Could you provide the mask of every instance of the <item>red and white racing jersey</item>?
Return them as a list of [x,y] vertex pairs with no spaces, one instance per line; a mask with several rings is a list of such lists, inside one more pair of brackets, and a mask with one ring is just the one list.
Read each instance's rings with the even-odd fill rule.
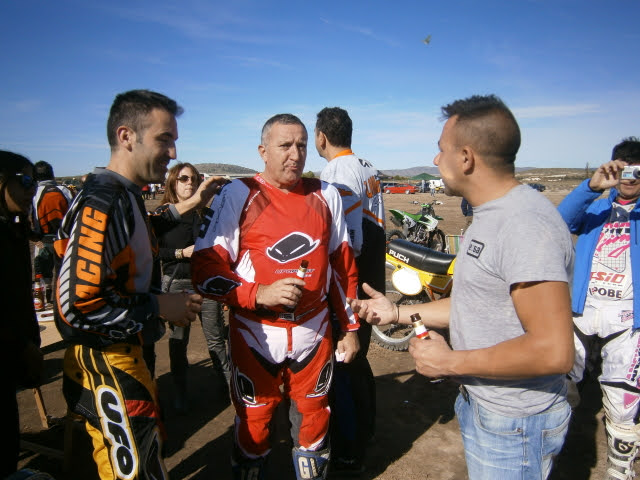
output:
[[311,318],[330,303],[339,320],[343,331],[357,330],[359,326],[358,318],[346,303],[346,297],[356,298],[357,272],[353,251],[350,245],[340,195],[336,188],[320,180],[303,178],[292,191],[284,192],[268,184],[259,174],[252,178],[238,179],[225,186],[212,204],[212,212],[206,217],[192,256],[192,276],[194,288],[201,294],[229,305],[244,317],[263,323],[279,324],[286,321],[278,319],[278,314],[286,311],[283,306],[269,310],[255,307],[258,284],[268,285],[280,279],[295,276],[302,260],[308,260],[309,264],[305,278],[306,285],[295,311],[297,323],[304,323],[307,318]]

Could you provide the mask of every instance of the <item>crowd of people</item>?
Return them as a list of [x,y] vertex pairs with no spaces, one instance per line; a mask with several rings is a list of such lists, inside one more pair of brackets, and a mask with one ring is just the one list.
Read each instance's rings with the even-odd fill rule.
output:
[[[455,406],[470,479],[547,479],[564,441],[585,374],[599,372],[608,442],[606,480],[631,479],[640,438],[638,374],[640,363],[634,280],[640,273],[636,236],[640,209],[640,139],[630,136],[615,146],[610,160],[604,163],[556,207],[540,193],[516,181],[514,163],[521,143],[517,119],[501,99],[493,95],[462,98],[442,107],[444,123],[435,160],[448,195],[462,197],[462,210],[471,217],[457,256],[451,297],[419,305],[395,305],[385,297],[385,216],[377,169],[351,150],[353,126],[347,111],[335,106],[318,111],[314,133],[315,150],[328,162],[318,179],[303,177],[309,138],[304,122],[291,113],[278,113],[264,122],[258,151],[265,168],[254,177],[232,180],[213,176],[205,180],[191,163],[167,164],[176,158],[177,120],[183,109],[170,97],[148,90],[132,90],[115,96],[106,126],[111,155],[107,167],[94,169],[75,196],[56,183],[51,165],[10,152],[0,151],[0,243],[16,254],[2,258],[2,293],[16,309],[12,320],[0,324],[3,359],[17,366],[3,385],[3,404],[11,406],[1,425],[9,446],[0,463],[0,479],[16,472],[19,436],[16,390],[42,383],[42,351],[31,294],[32,273],[29,242],[38,242],[34,268],[51,283],[56,326],[67,345],[63,368],[63,391],[69,410],[83,418],[94,449],[93,456],[100,478],[169,478],[163,458],[164,431],[155,375],[155,343],[168,331],[174,405],[178,414],[188,411],[187,349],[192,322],[199,317],[222,397],[230,399],[236,411],[231,459],[233,479],[266,479],[274,412],[285,401],[291,425],[292,458],[297,480],[324,479],[328,474],[359,476],[366,470],[367,447],[376,437],[376,384],[367,356],[372,324],[409,323],[417,311],[427,327],[449,330],[449,340],[432,330],[429,340],[412,338],[409,349],[419,374],[429,378],[448,378],[460,384]],[[143,204],[147,186],[166,184],[160,207],[149,213]],[[228,339],[221,307],[228,307]]]

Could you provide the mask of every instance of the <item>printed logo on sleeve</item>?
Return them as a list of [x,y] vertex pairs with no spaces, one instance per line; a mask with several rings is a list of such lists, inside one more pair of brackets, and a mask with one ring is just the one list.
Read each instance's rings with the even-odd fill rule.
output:
[[220,276],[216,276],[205,280],[202,284],[198,286],[200,290],[204,293],[221,296],[225,295],[241,285],[239,282]]
[[467,250],[467,255],[469,255],[475,258],[479,258],[480,255],[485,246],[484,243],[480,242],[476,240],[472,240]]

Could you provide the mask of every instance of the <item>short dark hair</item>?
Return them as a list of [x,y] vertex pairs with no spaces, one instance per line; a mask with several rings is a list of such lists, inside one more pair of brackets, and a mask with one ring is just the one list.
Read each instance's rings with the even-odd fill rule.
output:
[[625,138],[613,148],[612,153],[611,160],[621,159],[630,164],[636,164],[640,163],[640,139],[637,137],[631,136],[626,138]]
[[457,116],[457,126],[462,127],[457,131],[464,137],[460,141],[468,142],[482,154],[488,156],[497,158],[502,160],[501,165],[496,162],[491,162],[495,167],[502,166],[513,170],[515,159],[521,143],[520,129],[514,115],[500,98],[494,95],[483,96],[475,95],[465,99],[457,100],[452,103],[442,107],[442,113],[445,120]]
[[350,148],[352,141],[352,130],[353,132],[352,122],[347,111],[339,107],[325,107],[317,114],[316,129],[326,135],[327,139],[332,146]]
[[300,119],[296,116],[292,114],[286,113],[276,114],[266,121],[262,129],[261,134],[261,144],[266,146],[266,139],[269,133],[271,128],[274,124],[295,125],[301,125],[304,129],[306,134],[307,131],[305,126]]
[[144,130],[145,126],[144,122],[148,114],[154,109],[162,109],[177,117],[183,113],[183,108],[177,104],[174,100],[162,94],[148,90],[131,90],[117,95],[111,107],[107,124],[107,136],[112,152],[116,149],[118,144],[117,137],[117,129],[124,124],[138,134],[141,134]]
[[42,160],[35,163],[34,168],[34,179],[37,181],[49,180],[53,180],[54,176],[53,167],[47,162]]
[[[9,217],[11,214],[5,199],[5,193],[9,180],[29,166],[33,167],[32,163],[27,157],[10,151],[0,150],[0,214]],[[21,221],[26,227],[29,223],[26,219],[27,215],[20,215]]]

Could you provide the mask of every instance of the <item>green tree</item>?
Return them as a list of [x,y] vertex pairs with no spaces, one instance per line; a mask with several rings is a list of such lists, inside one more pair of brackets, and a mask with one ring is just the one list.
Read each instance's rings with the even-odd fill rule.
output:
[[310,171],[306,171],[308,172],[303,173],[302,177],[307,178],[316,178],[314,172]]

